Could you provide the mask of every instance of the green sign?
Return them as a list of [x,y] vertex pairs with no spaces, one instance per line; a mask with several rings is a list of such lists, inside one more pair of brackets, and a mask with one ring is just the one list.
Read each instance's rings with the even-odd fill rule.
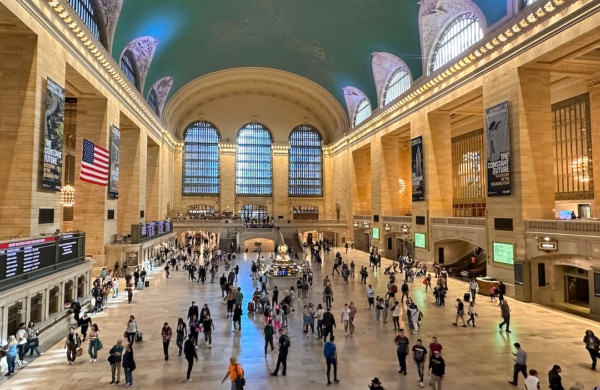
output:
[[505,243],[493,242],[493,260],[496,262],[513,265],[514,263],[514,244]]
[[379,240],[380,238],[380,233],[379,228],[375,228],[375,226],[372,230],[372,235],[373,239]]
[[414,244],[416,248],[421,248],[425,249],[426,247],[426,234],[424,233],[415,233],[414,238]]

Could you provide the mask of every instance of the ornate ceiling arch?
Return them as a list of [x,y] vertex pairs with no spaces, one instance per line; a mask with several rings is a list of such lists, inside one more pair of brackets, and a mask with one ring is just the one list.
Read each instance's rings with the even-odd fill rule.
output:
[[352,86],[344,87],[344,94],[346,102],[350,123],[354,123],[354,118],[357,109],[360,103],[364,100],[366,100],[370,102],[366,94],[357,88]]
[[119,59],[120,60],[128,49],[135,58],[135,64],[137,68],[140,86],[139,87],[140,91],[143,91],[146,78],[159,40],[150,36],[145,36],[134,39],[123,50]]
[[198,115],[202,110],[203,106],[215,101],[235,96],[266,96],[288,102],[296,106],[318,121],[317,126],[327,144],[342,136],[349,126],[345,111],[335,97],[319,85],[303,77],[284,71],[266,68],[245,67],[219,71],[198,78],[183,86],[169,101],[163,112],[163,121],[178,139],[183,139],[183,133],[189,123],[198,119]]
[[412,85],[413,80],[412,75],[408,66],[402,59],[392,54],[384,52],[372,52],[373,57],[372,62],[373,75],[376,87],[378,102],[377,100],[378,107],[382,107],[383,98],[385,86],[386,86],[390,78],[395,71],[400,68],[404,69],[408,73]]

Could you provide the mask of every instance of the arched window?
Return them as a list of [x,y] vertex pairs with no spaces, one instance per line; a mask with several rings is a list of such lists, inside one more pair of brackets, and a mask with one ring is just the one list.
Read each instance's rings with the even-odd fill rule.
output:
[[292,132],[289,139],[290,144],[289,155],[289,181],[288,192],[290,196],[322,196],[322,166],[323,162],[322,151],[322,138],[318,131],[313,127],[306,125],[302,125],[295,128]]
[[388,81],[384,90],[383,97],[383,106],[388,104],[410,88],[410,75],[404,68],[400,67],[394,72]]
[[538,0],[524,0],[524,6],[528,6],[531,5],[537,1]]
[[88,28],[97,39],[99,41],[101,41],[100,32],[99,26],[97,20],[92,4],[92,0],[68,0],[68,2]]
[[244,205],[241,210],[240,213],[241,218],[250,222],[254,220],[259,222],[265,220],[268,216],[268,211],[266,206],[258,205]]
[[483,31],[478,20],[476,15],[472,13],[466,13],[457,17],[446,29],[439,40],[433,53],[429,69],[430,73],[442,67],[477,42],[483,38]]
[[153,89],[152,88],[148,96],[148,103],[153,112],[154,112],[158,115],[160,115],[158,108],[158,98],[155,90]]
[[353,123],[353,127],[357,126],[361,123],[371,115],[371,108],[370,103],[367,99],[363,99],[359,104],[357,107],[355,114]]
[[133,55],[130,50],[126,50],[121,59],[121,68],[125,75],[131,82],[135,87],[136,89],[139,88],[137,68],[135,64],[135,60]]
[[270,132],[264,125],[257,123],[248,123],[239,132],[237,137],[236,156],[236,195],[249,195],[253,196],[262,195],[272,195],[272,152],[271,148],[272,138]]
[[205,121],[201,121],[192,124],[187,128],[184,137],[182,188],[183,195],[218,195],[220,192],[220,174],[219,145],[220,137],[217,129],[210,123]]
[[306,205],[299,206],[293,207],[293,220],[319,220],[319,210],[318,206]]

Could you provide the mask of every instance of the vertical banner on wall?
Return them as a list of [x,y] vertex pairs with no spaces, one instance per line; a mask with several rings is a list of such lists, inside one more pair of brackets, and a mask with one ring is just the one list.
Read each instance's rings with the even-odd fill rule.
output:
[[63,133],[64,127],[65,90],[49,78],[47,80],[47,87],[45,117],[45,125],[42,178],[41,182],[42,188],[59,192],[61,189],[62,167]]
[[109,197],[113,199],[118,199],[118,181],[119,177],[120,145],[120,130],[116,126],[112,126],[111,136],[110,157],[110,176],[108,189],[109,193]]
[[507,196],[511,195],[510,169],[510,143],[508,123],[508,102],[504,102],[485,110],[485,122],[487,134],[487,148],[488,196]]
[[412,201],[423,201],[425,198],[425,182],[423,141],[421,136],[420,136],[411,140],[411,154],[412,176]]

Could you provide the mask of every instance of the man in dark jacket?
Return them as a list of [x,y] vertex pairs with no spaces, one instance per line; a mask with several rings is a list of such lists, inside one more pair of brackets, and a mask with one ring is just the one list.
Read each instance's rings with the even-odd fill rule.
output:
[[444,379],[445,373],[445,362],[441,355],[440,351],[434,351],[434,353],[430,360],[429,365],[429,369],[431,374],[430,385],[434,390],[441,390],[442,386],[442,382],[440,382]]
[[330,337],[330,341],[333,341],[333,328],[336,327],[335,318],[333,314],[331,312],[331,308],[327,307],[326,311],[323,315],[322,325],[323,331],[322,329],[323,340],[325,344],[327,341],[327,334],[331,335]]
[[196,350],[194,343],[192,339],[192,335],[189,335],[187,339],[184,344],[184,356],[188,362],[187,377],[186,376],[187,382],[192,382],[190,376],[193,366],[194,359],[198,361]]
[[197,317],[195,318],[200,318],[199,315],[198,307],[199,306],[195,305],[195,301],[193,301],[188,311],[187,319],[190,320],[195,316]]

